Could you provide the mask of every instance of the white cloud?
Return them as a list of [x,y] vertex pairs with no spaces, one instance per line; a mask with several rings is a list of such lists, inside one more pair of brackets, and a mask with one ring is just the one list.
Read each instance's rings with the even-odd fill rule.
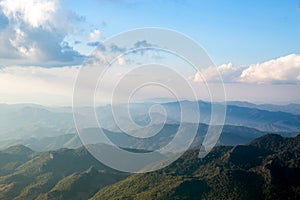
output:
[[[27,102],[43,104],[71,105],[74,85],[78,72],[84,69],[78,66],[54,68],[47,68],[32,66],[25,67],[14,66],[8,67],[0,68],[0,102],[11,103],[22,103]],[[227,100],[237,100],[269,102],[274,102],[275,100],[279,102],[299,102],[300,98],[300,93],[294,91],[299,91],[300,85],[295,84],[265,84],[257,85],[255,81],[242,83],[239,79],[243,71],[250,69],[252,65],[246,69],[238,68],[229,63],[218,67],[219,71],[223,77],[227,77],[224,85],[226,90],[226,94]],[[121,67],[119,68],[111,68],[105,74],[102,80],[101,84],[97,85],[102,88],[97,88],[96,100],[100,102],[108,102],[114,90],[115,85],[121,77],[131,69]],[[99,65],[94,66],[89,64],[85,67],[81,85],[82,92],[95,92],[96,84],[100,75],[94,72],[99,72]],[[190,82],[192,86],[199,98],[204,99],[209,99],[211,93],[207,89],[205,83],[199,78],[200,83]],[[168,97],[164,90],[150,89],[140,95]],[[202,71],[206,79],[215,80],[216,70],[210,68]],[[143,79],[143,76],[134,76],[132,84],[130,81],[125,83],[124,87],[132,87],[135,79]],[[299,56],[291,55],[278,60],[285,60],[282,64],[289,60],[293,60]],[[294,80],[300,81],[300,77],[299,73],[293,74]],[[218,84],[211,83],[209,87],[216,88],[211,91],[218,90]],[[157,77],[157,74],[146,73],[145,75],[152,77]],[[177,87],[182,87],[175,81],[171,83]],[[297,62],[293,61],[294,66],[298,66]],[[83,94],[82,102],[86,100]],[[163,76],[167,75],[163,73],[158,76]],[[188,93],[183,92],[184,95],[188,95]],[[278,59],[273,60],[277,63]],[[264,66],[264,62],[260,65]],[[185,96],[180,97],[185,99]],[[274,83],[274,81],[269,82]]]
[[119,65],[125,65],[126,63],[126,61],[124,57],[123,56],[119,56],[117,60]]
[[194,79],[195,82],[215,82],[220,81],[219,75],[225,83],[241,83],[239,82],[248,83],[260,84],[279,83],[290,83],[288,84],[297,83],[300,81],[300,55],[295,54],[291,54],[286,56],[275,59],[261,63],[253,64],[246,67],[237,67],[230,63],[221,65],[217,67],[210,67],[203,69],[199,72],[195,74]]
[[100,30],[96,29],[94,30],[89,35],[89,39],[88,37],[89,42],[98,42],[101,38],[101,34]]
[[40,26],[45,26],[49,25],[47,24],[52,21],[53,15],[57,10],[59,6],[59,1],[57,0],[4,0],[0,2],[1,9],[2,8],[3,9],[3,13],[10,19],[16,21],[14,22],[18,22],[22,21],[31,26],[35,28],[36,28]]
[[211,67],[213,66],[201,70],[195,74],[194,79],[195,82],[217,82],[223,80],[221,81],[228,82],[232,82],[236,81],[237,77],[240,73],[242,69],[243,68],[240,68],[234,67],[232,63],[227,63],[229,64],[223,64],[217,67]]
[[286,82],[291,83],[299,81],[300,73],[300,55],[294,54],[293,54],[285,56],[265,62],[251,65],[246,69],[243,71],[241,75],[239,80],[242,82],[257,83],[282,83]]
[[48,67],[71,65],[79,65],[82,61],[83,57],[69,45],[63,42],[67,35],[76,32],[77,27],[76,26],[82,19],[72,12],[64,10],[60,7],[60,0],[4,0],[0,2],[0,11],[1,21],[6,21],[5,25],[1,26],[0,33],[0,60],[1,64],[6,66],[19,65],[29,66],[32,65]]
[[19,52],[21,56],[30,57],[31,57],[35,56],[36,50],[35,46],[32,44],[27,44],[27,37],[25,33],[19,29],[16,29],[16,31],[15,38],[10,38],[9,40],[11,45]]

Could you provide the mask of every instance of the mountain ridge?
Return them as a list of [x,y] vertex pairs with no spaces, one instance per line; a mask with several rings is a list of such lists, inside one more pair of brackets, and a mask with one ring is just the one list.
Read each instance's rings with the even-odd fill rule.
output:
[[[180,158],[169,166],[161,170],[145,174],[137,174],[129,177],[117,183],[101,189],[91,200],[104,199],[217,199],[299,199],[300,195],[300,166],[299,135],[294,138],[285,138],[272,134],[263,136],[245,145],[239,145],[232,147],[220,146],[216,147],[205,157],[201,159],[197,158],[198,153],[198,149],[192,149],[187,152]],[[277,148],[269,149],[271,145],[263,147],[260,145],[265,143],[270,144],[281,144]]]

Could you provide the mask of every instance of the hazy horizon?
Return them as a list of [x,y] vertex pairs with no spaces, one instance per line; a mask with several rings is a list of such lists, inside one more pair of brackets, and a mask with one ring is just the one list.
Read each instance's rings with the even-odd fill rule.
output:
[[[199,70],[192,70],[180,58],[162,51],[144,51],[139,54],[134,53],[126,57],[125,54],[131,49],[123,44],[114,44],[108,48],[125,56],[119,57],[103,83],[105,87],[99,103],[108,103],[113,86],[129,71],[123,70],[134,66],[134,61],[141,64],[156,63],[170,66],[171,71],[177,70],[194,91],[197,99],[210,100],[211,92],[218,97],[218,92],[207,90],[207,84],[213,85],[216,80],[224,85],[226,101],[245,101],[255,103],[266,103],[279,104],[300,103],[300,71],[300,41],[298,37],[300,33],[300,11],[296,0],[269,3],[258,1],[229,3],[220,1],[207,2],[189,1],[159,1],[143,2],[138,0],[118,1],[98,1],[94,0],[82,2],[51,0],[13,2],[8,0],[1,0],[0,8],[0,103],[34,103],[44,105],[72,105],[72,98],[77,75],[85,66],[90,55],[101,49],[105,42],[129,30],[140,29],[144,27],[156,27],[177,32],[190,38],[202,48],[212,62],[203,66],[197,66]],[[190,99],[189,94],[185,93],[185,89],[179,89],[183,85],[168,72],[160,74],[150,72],[131,76],[145,78],[150,77],[183,91],[179,99]],[[140,94],[139,99],[156,98],[174,98],[158,88],[150,88],[146,94]],[[134,48],[156,47],[161,44],[153,44],[141,37],[137,37]],[[195,57],[193,49],[189,49],[188,55]],[[178,43],[179,47],[185,48],[184,44]],[[124,85],[130,87],[128,80]],[[246,14],[240,11],[249,10]],[[92,89],[87,85],[86,90]],[[221,94],[220,100],[224,100]],[[213,101],[218,100],[216,96]]]

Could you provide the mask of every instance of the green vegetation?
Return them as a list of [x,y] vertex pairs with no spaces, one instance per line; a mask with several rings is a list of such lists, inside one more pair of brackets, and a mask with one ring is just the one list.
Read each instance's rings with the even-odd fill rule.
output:
[[86,199],[90,197],[94,194],[101,188],[109,184],[115,183],[128,175],[111,169],[100,163],[95,159],[83,148],[73,150],[69,149],[62,149],[55,151],[40,153],[36,153],[23,146],[15,146],[7,149],[7,150],[0,152],[0,163],[1,167],[0,186],[0,200],[11,199],[21,200],[28,199]]
[[91,200],[104,199],[198,199],[300,199],[300,135],[294,138],[284,138],[278,135],[273,134],[264,136],[255,140],[247,145],[240,145],[233,147],[218,146],[204,158],[198,159],[198,149],[193,149],[185,153],[182,157],[172,164],[164,169],[150,173],[133,175],[113,185],[101,189]]
[[37,153],[24,146],[14,146],[0,152],[0,200],[30,200],[34,199],[41,200],[70,200],[89,199],[93,200],[112,199],[156,199],[160,200],[177,199],[268,199],[300,199],[300,135],[294,138],[286,138],[273,134],[269,134],[254,140],[246,145],[228,146],[216,146],[205,158],[198,158],[199,149],[195,148],[188,151],[175,162],[163,169],[149,173],[128,175],[111,169],[95,160],[84,148],[73,149],[63,149],[41,153]]

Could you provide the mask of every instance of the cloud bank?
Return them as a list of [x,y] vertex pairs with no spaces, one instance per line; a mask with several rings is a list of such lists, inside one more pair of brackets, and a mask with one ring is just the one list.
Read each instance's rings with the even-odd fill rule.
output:
[[43,27],[47,27],[51,28],[54,16],[59,6],[59,1],[57,0],[42,0],[38,1],[30,0],[25,1],[21,0],[13,0],[15,1],[7,0],[3,0],[0,4],[3,10],[3,14],[9,19],[19,24],[23,22],[28,25],[34,28],[36,28],[40,26]]
[[230,63],[221,65],[217,67],[216,71],[214,67],[209,67],[195,74],[194,79],[195,82],[213,82],[219,80],[220,75],[224,83],[237,83],[272,84],[299,84],[300,80],[300,54],[291,54],[279,58],[260,63],[250,65],[246,67],[237,67]]
[[[256,102],[271,102],[275,103],[290,102],[300,102],[300,93],[294,91],[300,91],[300,85],[296,83],[300,80],[299,72],[300,74],[299,55],[293,54],[262,63],[254,64],[244,68],[236,67],[231,63],[222,65],[218,67],[219,72],[223,78],[226,92],[227,100],[240,100]],[[0,68],[0,98],[2,103],[22,103],[26,102],[51,105],[71,105],[74,85],[77,75],[81,68],[77,66],[53,68],[47,68],[36,66],[21,67],[17,66]],[[207,81],[215,81],[218,74],[211,67],[200,72],[203,74],[196,74],[193,80],[189,80],[194,88],[200,99],[209,99],[209,95],[206,90],[205,84],[203,84],[202,77],[205,77]],[[111,76],[107,77],[106,83],[109,87],[116,80],[122,75],[122,72],[112,71]],[[94,89],[93,85],[87,84],[85,90]],[[153,96],[158,95],[157,91],[154,90]],[[147,74],[147,76],[155,76],[155,74]],[[118,60],[122,65],[123,60]],[[106,90],[111,92],[111,87]],[[92,69],[90,73],[95,73]],[[174,85],[179,84],[174,81]]]
[[84,57],[78,52],[74,50],[72,46],[71,46],[63,40],[67,35],[76,32],[76,25],[82,22],[85,19],[73,13],[62,9],[59,0],[13,0],[1,0],[0,5],[0,61],[7,66],[16,65],[30,66],[35,65],[47,67],[51,67],[80,64]]
[[250,65],[247,69],[243,70],[239,80],[242,82],[259,83],[292,83],[299,82],[300,80],[300,55],[294,54],[292,54],[287,56],[265,62],[252,65]]

